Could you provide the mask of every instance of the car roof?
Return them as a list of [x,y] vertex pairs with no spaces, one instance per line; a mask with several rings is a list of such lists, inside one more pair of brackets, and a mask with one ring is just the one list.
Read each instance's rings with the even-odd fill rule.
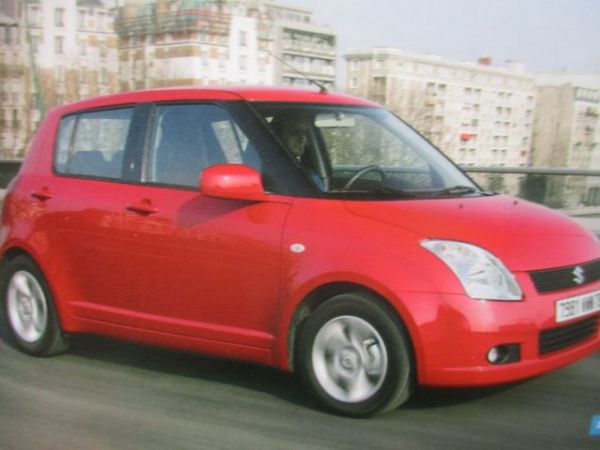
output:
[[134,91],[96,97],[68,104],[57,108],[58,112],[63,114],[80,110],[148,102],[167,102],[172,101],[176,102],[191,101],[237,101],[262,102],[287,102],[320,103],[365,106],[379,106],[375,103],[361,98],[340,93],[328,92],[321,92],[315,89],[278,87],[251,87],[247,86],[239,87],[234,86],[212,87],[184,86],[186,87],[179,87]]

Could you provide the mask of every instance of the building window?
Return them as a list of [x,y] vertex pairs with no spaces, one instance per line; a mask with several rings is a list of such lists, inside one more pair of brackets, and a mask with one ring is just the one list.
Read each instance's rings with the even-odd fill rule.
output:
[[239,45],[243,47],[247,46],[247,32],[245,31],[240,31],[239,36]]
[[55,53],[58,54],[63,54],[64,52],[64,37],[60,36],[56,36],[55,39],[54,43],[55,45]]
[[41,40],[39,36],[31,36],[31,49],[33,53],[37,53],[38,52],[38,48]]
[[247,68],[247,56],[243,55],[240,55],[239,60],[239,66],[240,70],[246,70]]
[[105,14],[103,13],[99,13],[97,17],[97,29],[100,30],[104,30],[105,26]]
[[62,8],[56,8],[55,11],[54,18],[55,26],[58,27],[63,27],[64,25],[64,16],[65,10]]
[[37,27],[41,26],[41,18],[40,11],[39,7],[35,6],[33,6],[29,9],[28,18],[28,25]]
[[55,67],[55,73],[56,81],[60,82],[64,81],[64,67],[59,65]]
[[353,88],[357,88],[358,86],[358,79],[354,77],[355,78],[351,78],[350,87]]
[[77,27],[81,29],[84,28],[85,22],[85,11],[81,10],[78,11]]
[[3,40],[2,42],[6,45],[10,44],[10,36],[11,38],[10,32],[10,28],[7,26],[2,26],[1,28],[3,31]]

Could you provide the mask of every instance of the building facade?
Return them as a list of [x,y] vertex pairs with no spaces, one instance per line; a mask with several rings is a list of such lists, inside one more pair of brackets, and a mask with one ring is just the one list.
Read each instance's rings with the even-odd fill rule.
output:
[[117,40],[114,31],[113,19],[114,11],[106,8],[100,0],[42,0],[28,3],[26,21],[26,27],[31,36],[32,48],[39,80],[45,109],[67,102],[115,91],[118,87],[118,78],[119,74]]
[[[566,167],[576,169],[600,169],[600,74],[591,75],[575,74],[541,74],[536,78],[537,88],[537,105],[534,125],[532,163],[540,167]],[[569,205],[584,204],[600,204],[600,181],[595,177],[569,177],[556,183],[559,191],[557,195],[564,197]]]
[[28,131],[31,127],[32,114],[26,114],[33,106],[32,97],[26,94],[29,90],[29,85],[27,77],[27,65],[26,54],[23,50],[23,43],[24,37],[18,21],[19,13],[17,1],[9,2],[4,0],[0,12],[0,157],[6,159],[16,159],[22,156],[22,150],[28,138]]
[[331,87],[335,86],[336,68],[336,37],[331,28],[313,23],[312,14],[309,10],[302,9],[274,2],[268,2],[263,5],[267,18],[274,33],[275,43],[274,49],[278,59],[274,61],[275,74],[274,74],[275,84],[294,86],[304,86],[310,83],[305,76],[301,75],[298,71],[302,72],[326,87]]
[[2,91],[10,103],[1,102],[5,121],[0,122],[0,133],[3,137],[0,149],[1,158],[21,158],[28,141],[35,130],[45,111],[57,105],[91,96],[117,91],[119,76],[117,39],[113,23],[114,11],[98,0],[31,0],[24,2],[4,0],[1,9],[12,14],[11,32],[5,35],[7,42],[0,47],[2,73],[11,76],[9,80],[2,79]]
[[32,135],[46,110],[60,104],[106,93],[137,89],[182,85],[250,84],[261,85],[299,85],[308,83],[296,70],[301,71],[321,83],[331,87],[335,81],[336,37],[329,27],[314,24],[311,11],[276,2],[261,0],[39,0],[0,0],[0,159],[21,158]]
[[344,56],[347,62],[346,74],[347,92],[369,98],[384,105],[402,117],[421,132],[456,162],[463,165],[492,166],[528,166],[530,158],[531,141],[535,104],[535,86],[533,77],[527,74],[523,65],[519,63],[510,63],[505,67],[493,67],[489,58],[482,58],[476,63],[455,61],[431,55],[414,54],[391,48],[376,48],[366,51],[354,51]]
[[336,37],[330,28],[313,24],[311,11],[278,3],[258,0],[233,1],[201,0],[159,0],[146,2],[128,0],[120,10],[115,26],[120,38],[121,90],[180,85],[215,85],[222,84],[287,85],[305,84],[305,79],[292,68],[302,71],[322,83],[331,86],[335,80]]

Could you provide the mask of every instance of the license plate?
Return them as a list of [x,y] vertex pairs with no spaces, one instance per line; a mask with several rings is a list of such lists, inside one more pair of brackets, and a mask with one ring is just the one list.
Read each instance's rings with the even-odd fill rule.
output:
[[594,313],[600,311],[600,291],[594,292],[562,300],[556,303],[556,322],[561,322]]

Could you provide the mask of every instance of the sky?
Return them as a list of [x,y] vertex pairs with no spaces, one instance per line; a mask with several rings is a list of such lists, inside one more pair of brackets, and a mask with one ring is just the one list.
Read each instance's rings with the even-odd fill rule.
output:
[[529,72],[535,73],[565,70],[572,72],[600,72],[600,0],[350,0],[290,0],[285,2],[313,10],[315,22],[330,25],[338,35],[338,51],[341,56],[350,49],[366,49],[377,46],[389,46],[412,52],[434,54],[454,59],[475,61],[481,56],[491,56],[495,65],[503,66],[506,60],[515,60],[525,62]]

